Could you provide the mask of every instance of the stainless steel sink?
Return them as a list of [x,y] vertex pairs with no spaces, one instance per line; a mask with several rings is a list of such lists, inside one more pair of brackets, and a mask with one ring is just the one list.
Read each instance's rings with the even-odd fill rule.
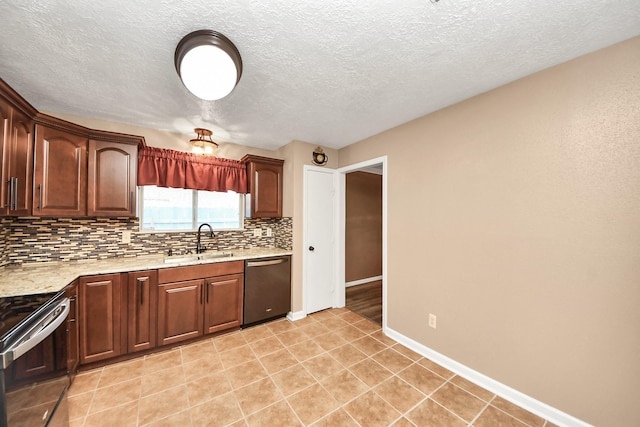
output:
[[174,263],[193,262],[201,260],[210,260],[222,258],[232,257],[234,253],[206,253],[198,255],[180,256],[172,256],[164,258],[164,263]]

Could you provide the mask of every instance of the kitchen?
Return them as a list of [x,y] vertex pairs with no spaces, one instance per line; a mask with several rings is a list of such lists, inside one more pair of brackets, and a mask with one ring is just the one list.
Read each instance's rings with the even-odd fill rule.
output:
[[[508,396],[529,404],[528,409],[540,402],[595,425],[635,425],[639,416],[632,399],[640,377],[635,361],[640,333],[634,302],[638,302],[637,263],[632,256],[637,252],[637,188],[638,94],[638,38],[609,40],[602,50],[559,64],[540,65],[541,71],[471,98],[395,127],[389,126],[346,147],[333,149],[323,146],[330,160],[326,167],[336,169],[388,155],[387,256],[388,313],[385,333],[417,350],[433,349],[461,373],[483,373],[475,379],[491,380],[523,393]],[[303,166],[312,164],[311,153],[318,145],[297,140],[273,151],[222,144],[218,156],[238,160],[246,153],[283,159],[283,217],[291,219],[292,280],[292,312],[303,311],[302,256],[305,248],[302,233]],[[74,120],[78,113],[59,116],[89,128],[143,136],[155,146],[186,150],[188,137],[127,124],[97,124],[95,119]],[[3,276],[19,248],[17,243],[7,244],[14,231],[22,232],[12,219],[2,218]],[[9,79],[4,64],[1,75],[31,103],[39,89],[32,87],[25,91]],[[121,233],[114,231],[111,241],[115,250],[124,252]],[[438,314],[438,329],[426,327],[428,313]],[[129,224],[133,246],[138,242],[134,224]],[[536,406],[540,413],[549,408]]]

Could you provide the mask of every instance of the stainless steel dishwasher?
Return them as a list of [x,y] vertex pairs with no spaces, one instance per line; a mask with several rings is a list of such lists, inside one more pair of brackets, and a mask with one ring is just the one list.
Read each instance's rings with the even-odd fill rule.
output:
[[286,316],[290,310],[291,302],[291,256],[279,256],[245,261],[244,305],[243,320],[243,327],[249,326],[276,318]]

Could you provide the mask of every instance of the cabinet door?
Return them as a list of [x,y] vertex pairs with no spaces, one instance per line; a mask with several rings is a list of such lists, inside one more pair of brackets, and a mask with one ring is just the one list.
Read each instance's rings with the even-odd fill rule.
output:
[[203,279],[163,284],[158,286],[158,345],[171,344],[203,335],[203,309],[204,295]]
[[157,270],[149,271],[133,272],[128,274],[128,296],[127,300],[128,310],[127,329],[128,343],[128,352],[133,352],[150,349],[156,347],[157,317]]
[[26,382],[23,380],[31,380],[36,378],[45,377],[49,373],[55,370],[54,344],[55,334],[51,334],[41,342],[15,361],[11,366],[11,379],[10,384],[15,385]]
[[87,142],[86,138],[42,125],[36,125],[35,165],[33,204],[33,216],[86,216],[86,210]]
[[243,274],[230,275],[206,279],[205,282],[206,289],[205,294],[205,311],[204,315],[205,327],[205,333],[211,333],[241,326],[242,322],[243,290]]
[[121,354],[121,302],[122,301],[120,275],[118,274],[97,276],[80,278],[78,294],[80,345],[80,363],[84,364],[117,356]]
[[1,179],[0,186],[0,215],[7,215],[10,201],[10,185],[9,158],[10,146],[9,142],[10,128],[10,124],[12,109],[10,105],[1,98],[0,99],[0,175]]
[[70,301],[70,309],[67,324],[67,369],[70,374],[72,382],[76,374],[79,363],[79,344],[78,340],[77,303],[78,289],[77,282],[74,282],[66,288],[65,292]]
[[18,216],[29,216],[31,212],[33,165],[33,122],[24,114],[6,104],[2,104],[0,108],[0,115],[2,136],[0,142],[2,153],[2,189],[0,193],[1,207],[0,214]]
[[9,207],[9,214],[16,216],[26,216],[31,214],[32,200],[33,156],[33,122],[25,115],[15,110],[14,109],[12,117],[10,129],[10,143],[11,149],[9,159],[9,169],[11,177],[13,180],[13,203]]
[[136,185],[137,155],[137,146],[105,141],[89,140],[88,186],[88,195],[87,216],[128,216],[132,217],[136,215],[135,189]]
[[244,159],[248,159],[247,168],[249,184],[248,210],[252,218],[269,217],[282,217],[282,206],[283,164],[282,160],[245,156]]

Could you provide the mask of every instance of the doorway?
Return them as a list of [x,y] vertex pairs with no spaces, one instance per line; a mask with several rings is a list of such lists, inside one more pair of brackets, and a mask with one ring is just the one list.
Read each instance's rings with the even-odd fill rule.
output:
[[346,308],[359,314],[381,325],[382,321],[382,164],[347,173],[345,184],[345,268]]
[[339,215],[338,273],[340,278],[337,291],[341,304],[381,325],[386,330],[386,297],[387,293],[386,268],[386,211],[387,207],[386,178],[387,157],[385,156],[339,169],[338,185],[339,193]]

